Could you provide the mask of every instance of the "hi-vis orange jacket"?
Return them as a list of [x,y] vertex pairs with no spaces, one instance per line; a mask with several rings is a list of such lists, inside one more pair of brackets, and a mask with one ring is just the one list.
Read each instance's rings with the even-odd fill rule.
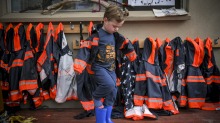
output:
[[59,63],[58,73],[57,82],[57,91],[55,101],[59,103],[62,103],[66,101],[67,100],[77,99],[76,84],[75,77],[75,73],[73,69],[73,61],[72,54],[73,54],[70,50],[63,30],[63,26],[62,23],[59,23],[59,25],[57,27],[55,35],[55,40],[61,50],[61,54],[58,54],[56,56],[58,55]]
[[167,79],[167,83],[171,93],[172,93],[173,99],[178,99],[181,92],[181,85],[183,80],[183,76],[185,68],[185,59],[184,46],[180,37],[177,37],[171,40],[167,38],[166,39],[164,45],[162,57],[161,65],[163,70],[165,74]]
[[5,31],[3,26],[1,22],[0,25],[0,77],[1,75],[0,80],[1,83],[0,88],[2,88],[2,90],[7,90],[9,89],[8,82],[6,78],[7,78],[7,66],[4,59],[6,57],[4,57],[6,54],[5,39],[4,41],[5,37]]
[[[139,40],[137,38],[132,41],[131,41],[137,55],[137,57],[135,61],[133,61],[133,63],[126,59],[128,58],[123,55],[124,54],[119,54],[122,52],[120,52],[117,54],[118,68],[116,68],[117,76],[118,80],[117,81],[117,86],[119,86],[118,89],[117,93],[119,98],[117,98],[117,104],[114,104],[117,106],[122,104],[122,102],[125,108],[125,111],[129,111],[128,110],[133,108],[134,106],[133,96],[134,92],[135,80],[136,76],[135,76],[137,71],[136,70],[138,69],[140,52],[139,44]],[[122,96],[119,96],[120,95]]]
[[34,76],[37,81],[38,88],[36,89],[31,89],[27,91],[29,93],[25,93],[23,94],[24,96],[24,103],[26,103],[26,101],[25,99],[30,99],[29,101],[34,103],[29,103],[31,104],[31,108],[35,108],[39,107],[42,103],[43,99],[40,94],[41,81],[38,80],[40,80],[38,76],[40,75],[37,72],[37,65],[36,67],[37,58],[39,57],[40,51],[39,53],[40,45],[45,40],[39,37],[42,37],[43,33],[40,32],[43,30],[43,24],[41,23],[39,23],[35,29],[31,22],[27,27],[26,32],[26,36],[27,42],[28,42],[30,46],[29,49],[32,49],[28,51],[30,52],[32,51],[34,57],[31,58],[31,63],[28,65],[31,65],[32,69],[32,70],[36,73],[31,75],[33,78]]
[[148,107],[148,108],[155,109],[163,109],[172,112],[173,114],[177,114],[179,110],[176,110],[174,106],[174,102],[172,100],[171,95],[168,89],[168,87],[166,83],[166,79],[159,65],[159,62],[158,55],[162,48],[162,43],[160,39],[158,39],[154,40],[154,39],[150,37],[145,39],[144,43],[144,47],[142,55],[142,62],[139,67],[140,69],[139,73],[136,76],[135,88],[134,97],[134,101],[135,105],[140,106],[142,106],[145,102]]
[[34,90],[38,88],[37,81],[37,73],[35,67],[33,63],[34,58],[29,42],[26,41],[26,38],[24,26],[22,23],[19,23],[14,29],[14,37],[12,42],[12,46],[11,50],[8,51],[11,52],[10,60],[8,66],[9,66],[8,70],[9,74],[10,96],[11,100],[14,101],[18,100],[22,98],[21,92],[24,90],[30,90],[34,89]]
[[[1,66],[0,66],[3,71],[2,80],[2,88],[3,94],[4,92],[9,93],[10,89],[9,84],[9,80],[8,65],[11,54],[10,52],[9,54],[9,49],[11,52],[13,39],[14,35],[14,31],[13,26],[12,24],[9,24],[6,29],[5,34],[4,40],[5,50],[3,54],[2,53],[1,62]],[[8,98],[8,94],[6,98],[4,95],[4,101],[6,105],[11,107],[15,106],[19,106],[20,102],[19,101],[15,101],[17,102],[11,100],[9,96]]]
[[[81,41],[81,45],[76,58],[75,59],[74,70],[80,73],[86,68],[87,64],[91,64],[94,60],[98,51],[99,42],[99,38],[98,33],[95,33],[90,36],[90,37],[85,40]],[[130,61],[134,61],[136,58],[136,54],[130,41],[120,34],[116,32],[117,33],[114,33],[115,38],[116,42],[115,51],[119,50],[123,51],[121,52],[126,55]]]
[[182,90],[180,100],[180,106],[186,106],[188,101],[188,107],[191,108],[200,108],[204,105],[207,92],[207,85],[206,85],[204,77],[203,77],[200,69],[200,65],[201,65],[204,58],[204,42],[199,38],[198,37],[194,40],[190,38],[187,37],[184,43],[185,48],[186,52],[186,57],[185,61],[186,65],[186,71],[184,79],[185,82],[182,83]]
[[212,42],[211,38],[207,38],[205,41],[205,45],[204,50],[205,48],[205,54],[203,62],[201,68],[202,73],[205,79],[207,86],[207,92],[206,101],[204,105],[202,107],[203,110],[219,110],[220,106],[220,72],[216,64],[216,63],[212,46]]
[[43,92],[44,98],[44,100],[46,100],[50,98],[55,99],[56,95],[56,80],[58,69],[57,65],[57,61],[56,61],[54,56],[54,52],[59,52],[58,46],[54,46],[57,45],[54,41],[54,29],[52,23],[50,22],[48,26],[48,29],[46,39],[44,43],[44,46],[43,51],[39,57],[37,61],[37,69],[40,75],[40,80],[41,78]]
[[5,33],[4,28],[1,22],[0,25],[0,59],[5,49],[4,38]]

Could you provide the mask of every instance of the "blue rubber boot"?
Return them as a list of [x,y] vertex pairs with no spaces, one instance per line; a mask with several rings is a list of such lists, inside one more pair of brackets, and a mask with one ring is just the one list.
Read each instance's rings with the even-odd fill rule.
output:
[[106,123],[106,115],[107,109],[103,108],[95,108],[95,111],[96,123]]
[[105,106],[105,109],[107,109],[106,118],[106,123],[113,123],[111,119],[112,107],[113,106]]

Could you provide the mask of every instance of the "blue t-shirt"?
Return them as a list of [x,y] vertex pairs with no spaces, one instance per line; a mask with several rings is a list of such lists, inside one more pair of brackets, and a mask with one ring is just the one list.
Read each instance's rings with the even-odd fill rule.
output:
[[114,35],[107,32],[101,28],[98,33],[99,35],[99,42],[98,51],[95,62],[93,63],[93,67],[95,67],[97,65],[105,68],[112,71],[113,70],[115,69],[115,40]]

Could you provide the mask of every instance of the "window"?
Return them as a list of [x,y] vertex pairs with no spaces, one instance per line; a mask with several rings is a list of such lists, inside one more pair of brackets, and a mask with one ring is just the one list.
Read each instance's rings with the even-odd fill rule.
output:
[[[11,2],[11,4],[10,3],[7,5],[11,5],[11,10],[12,13],[17,12],[21,13],[26,12],[38,12],[46,9],[47,6],[49,6],[66,1],[66,2],[61,5],[63,5],[62,8],[57,7],[55,10],[61,9],[58,11],[103,11],[104,9],[104,7],[99,5],[98,3],[92,2],[90,1],[94,1],[99,2],[99,0],[93,0],[83,1],[83,2],[79,0],[76,2],[77,0],[7,0]],[[152,10],[152,8],[157,8],[155,9],[162,8],[168,8],[172,7],[181,8],[181,7],[183,0],[104,0],[102,1],[106,1],[109,3],[116,3],[114,4],[122,3],[122,2],[126,4],[124,5],[127,5],[128,10],[134,11],[145,10]],[[67,2],[70,1],[72,2]]]
[[[33,13],[42,11],[42,10],[46,9],[47,6],[53,5],[57,3],[61,3],[63,1],[61,0],[11,0],[11,11],[12,13],[16,12],[20,13],[27,12],[33,12]],[[65,2],[67,3],[63,3],[63,5],[62,9],[59,10],[62,11],[70,11],[68,10],[75,11],[91,11],[93,8],[93,3],[89,2]],[[57,9],[56,7],[54,10],[59,9],[59,5]]]
[[[90,0],[86,1],[76,0],[10,0],[9,7],[11,4],[11,12],[13,13],[17,13],[32,12],[32,13],[41,11],[47,9],[48,6],[52,6],[58,3],[60,6],[55,7],[54,11],[55,10],[64,11],[100,11],[104,11],[104,7],[100,5],[99,4],[99,0]],[[117,4],[122,2],[122,0],[109,0],[107,1],[103,0],[106,2],[114,4]],[[62,8],[58,8],[62,6]]]

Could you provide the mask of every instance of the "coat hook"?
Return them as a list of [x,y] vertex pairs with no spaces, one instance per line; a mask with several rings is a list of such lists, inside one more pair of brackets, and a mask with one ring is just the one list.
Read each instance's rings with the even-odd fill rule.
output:
[[83,26],[82,22],[80,22],[80,41],[84,40],[83,39],[83,32],[84,24]]
[[73,25],[70,21],[70,29],[73,30],[74,28],[74,23]]
[[214,43],[215,45],[218,44],[219,37],[216,39],[214,39]]

